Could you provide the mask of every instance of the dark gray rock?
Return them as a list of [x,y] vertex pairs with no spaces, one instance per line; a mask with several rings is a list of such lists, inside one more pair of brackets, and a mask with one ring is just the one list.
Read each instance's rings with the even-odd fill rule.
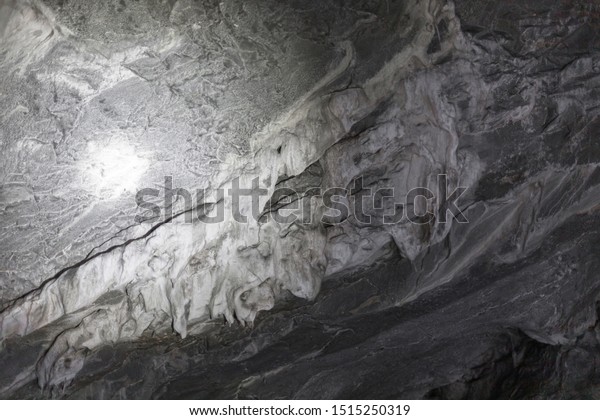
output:
[[[325,2],[287,1],[8,1],[0,2],[0,110],[0,240],[0,397],[14,398],[597,398],[600,388],[598,305],[600,284],[600,6],[587,1],[431,0]],[[393,188],[397,198],[418,187],[436,191],[439,174],[446,174],[450,189],[467,188],[457,203],[466,219],[444,219],[453,202],[440,194],[421,204],[385,201],[366,210],[370,223],[353,214],[332,214],[316,189],[343,188],[352,192],[343,201],[351,206],[369,189]],[[176,216],[145,222],[134,201],[137,190],[161,184],[170,175],[178,188],[206,189],[190,200],[156,204]],[[216,194],[237,179],[246,187],[267,191],[260,204],[260,218],[241,225],[231,220],[231,201]],[[316,220],[288,225],[272,220],[273,212],[300,207],[311,208]],[[199,208],[216,208],[224,202],[225,222],[207,225],[202,218],[187,219]],[[419,220],[383,223],[392,211],[418,211]],[[299,192],[290,200],[275,191],[285,187]]]

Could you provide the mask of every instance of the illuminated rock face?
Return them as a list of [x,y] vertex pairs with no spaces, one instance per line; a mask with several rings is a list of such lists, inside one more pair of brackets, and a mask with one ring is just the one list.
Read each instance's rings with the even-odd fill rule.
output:
[[[527,2],[517,11],[509,2],[421,0],[394,2],[191,2],[132,1],[80,2],[5,1],[0,5],[2,92],[0,219],[0,304],[0,396],[123,398],[174,397],[215,398],[495,397],[582,396],[581,385],[594,383],[597,279],[598,148],[594,139],[598,117],[599,9],[585,3]],[[313,217],[291,223],[277,217],[301,211]],[[236,185],[257,194],[237,201],[232,193]],[[351,211],[366,198],[372,204],[361,212]]]

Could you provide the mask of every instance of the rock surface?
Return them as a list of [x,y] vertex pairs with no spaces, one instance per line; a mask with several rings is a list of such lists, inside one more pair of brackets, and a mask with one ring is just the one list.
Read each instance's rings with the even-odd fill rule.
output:
[[[0,149],[0,397],[9,398],[596,398],[600,392],[600,329],[598,325],[600,212],[600,3],[576,0],[494,1],[489,0],[315,1],[165,1],[5,0],[0,2]],[[342,200],[352,209],[368,190],[394,190],[394,197],[405,197],[416,187],[438,192],[442,174],[449,190],[466,189],[457,202],[465,219],[448,217],[453,194],[438,194],[418,202],[381,200],[363,216],[333,212],[323,191],[337,187],[348,192]],[[237,205],[227,192],[235,185],[263,193],[257,204],[245,199],[238,204],[242,214],[261,213],[241,224],[234,215]],[[138,208],[136,192],[156,187],[159,215]],[[284,224],[274,217],[276,211],[310,209],[313,219]],[[419,220],[386,221],[385,216],[397,210],[416,212]],[[295,200],[280,196],[282,187],[296,190]],[[221,210],[221,223],[206,222]]]

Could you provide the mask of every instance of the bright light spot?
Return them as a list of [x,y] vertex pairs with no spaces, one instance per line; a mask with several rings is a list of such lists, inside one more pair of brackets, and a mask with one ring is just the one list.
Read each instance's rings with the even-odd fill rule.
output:
[[114,140],[104,144],[96,144],[90,143],[88,146],[88,154],[89,158],[84,162],[84,170],[87,178],[91,183],[91,188],[98,195],[108,198],[113,198],[125,192],[135,193],[141,177],[145,173],[149,166],[149,161],[138,156],[132,146],[121,140]]

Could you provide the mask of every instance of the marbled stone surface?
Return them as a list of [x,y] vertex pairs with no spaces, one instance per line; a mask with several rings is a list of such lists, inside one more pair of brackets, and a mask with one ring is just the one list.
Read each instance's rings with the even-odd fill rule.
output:
[[[2,0],[0,8],[0,398],[596,398],[600,392],[600,331],[597,308],[600,288],[600,3],[576,0],[245,1],[139,0]],[[467,188],[458,203],[467,220],[444,220],[449,198],[436,195],[422,207],[434,217],[418,224],[405,220],[392,224],[380,222],[395,207],[385,203],[369,212],[370,224],[352,215],[333,215],[313,188],[350,188],[358,178],[370,189],[389,188],[401,197],[417,187],[435,189],[439,174],[446,174],[450,188]],[[232,217],[232,200],[217,193],[235,182],[247,188],[266,191],[259,203],[262,217],[238,224]],[[162,212],[157,220],[137,208],[136,193],[146,187],[163,191],[166,176],[174,186],[195,192],[192,200],[156,201]],[[276,210],[294,208],[275,193],[279,187],[293,188],[317,217],[308,223],[282,224],[269,217]],[[226,213],[222,223],[205,223],[207,214],[223,205]],[[241,211],[249,215],[253,203],[243,201]],[[347,197],[349,204],[361,198],[359,190]]]

